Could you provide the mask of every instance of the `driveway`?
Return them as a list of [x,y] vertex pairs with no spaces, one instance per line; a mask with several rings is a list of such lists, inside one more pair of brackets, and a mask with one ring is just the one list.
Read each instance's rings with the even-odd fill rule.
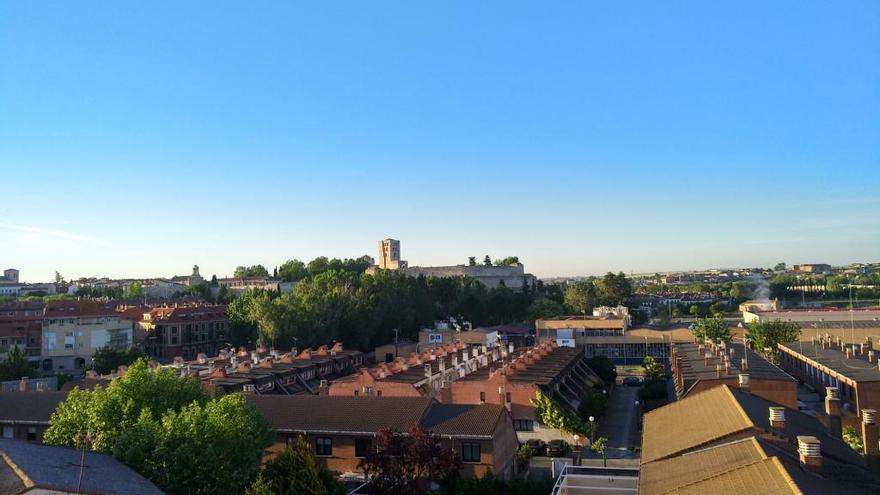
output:
[[598,428],[597,437],[604,437],[608,439],[608,447],[606,452],[607,458],[627,458],[632,456],[628,449],[634,446],[640,446],[640,438],[638,428],[638,411],[635,403],[638,399],[638,387],[617,386],[609,399],[608,409]]

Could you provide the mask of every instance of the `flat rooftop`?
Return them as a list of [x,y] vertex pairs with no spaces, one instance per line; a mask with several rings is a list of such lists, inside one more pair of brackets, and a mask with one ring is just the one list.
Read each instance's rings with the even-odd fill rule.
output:
[[845,352],[838,348],[824,348],[820,345],[807,342],[787,342],[778,345],[782,349],[787,349],[789,353],[799,356],[803,360],[815,362],[848,378],[857,382],[871,382],[880,381],[880,371],[877,364],[868,362],[867,355],[856,355],[847,360]]
[[856,309],[852,310],[846,309],[826,308],[816,308],[814,309],[790,309],[774,311],[752,311],[752,313],[763,319],[771,320],[778,319],[784,321],[790,321],[798,323],[805,322],[822,322],[823,319],[825,324],[838,323],[844,322],[848,325],[851,320],[855,322],[867,322],[872,323],[876,326],[880,326],[880,309],[873,308],[865,309]]
[[[734,358],[730,361],[731,367],[731,374],[725,375],[722,368],[722,378],[730,378],[744,372],[749,374],[750,379],[759,379],[795,382],[797,380],[742,344],[743,343],[728,343],[726,350],[729,356],[730,349],[734,349]],[[713,358],[708,365],[704,362],[705,349],[701,355],[698,345],[693,343],[681,343],[676,345],[678,356],[681,360],[681,369],[682,377],[685,383],[685,389],[698,380],[712,380],[717,378],[716,365],[720,362],[720,358]],[[742,358],[747,358],[748,370],[743,372],[741,362]]]

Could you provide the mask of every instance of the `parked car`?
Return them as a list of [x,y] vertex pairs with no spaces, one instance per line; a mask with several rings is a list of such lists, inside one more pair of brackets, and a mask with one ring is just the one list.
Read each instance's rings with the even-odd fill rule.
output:
[[642,380],[640,377],[632,376],[628,376],[624,378],[623,379],[622,384],[625,386],[633,386],[637,387],[642,385]]
[[563,440],[556,439],[558,440],[551,440],[547,445],[547,455],[551,457],[560,457],[565,456],[568,449],[568,444]]
[[546,443],[539,439],[528,439],[525,443],[530,452],[532,456],[544,455],[546,452]]

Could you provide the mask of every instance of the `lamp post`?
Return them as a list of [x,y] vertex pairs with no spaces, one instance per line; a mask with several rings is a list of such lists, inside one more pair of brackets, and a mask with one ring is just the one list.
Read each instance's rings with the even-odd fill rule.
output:
[[581,451],[580,445],[579,443],[580,437],[578,434],[574,434],[573,437],[575,448],[572,453],[573,461],[573,465],[580,465]]
[[591,440],[591,446],[595,439],[595,416],[591,416],[588,418],[591,426],[590,430]]

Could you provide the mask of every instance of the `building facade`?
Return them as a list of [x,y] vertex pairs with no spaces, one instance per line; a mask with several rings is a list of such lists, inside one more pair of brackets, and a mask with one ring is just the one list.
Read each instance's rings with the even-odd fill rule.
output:
[[144,347],[147,355],[162,360],[167,360],[180,357],[186,360],[196,359],[197,354],[216,355],[227,339],[229,323],[225,305],[197,305],[155,308],[144,314],[140,325],[145,332]]
[[129,348],[133,341],[133,322],[117,313],[113,304],[90,301],[53,301],[46,304],[42,320],[42,371],[83,370],[96,350],[105,346],[122,350]]
[[319,465],[333,472],[354,474],[361,472],[359,463],[375,445],[377,432],[384,429],[405,433],[417,426],[435,435],[442,447],[454,450],[462,461],[461,474],[465,476],[482,476],[490,470],[504,480],[515,473],[515,457],[518,444],[510,416],[505,408],[495,405],[451,406],[423,397],[363,397],[305,396],[291,397],[250,395],[247,400],[268,419],[276,434],[275,444],[269,449],[269,456],[281,451],[292,438],[303,437],[314,450]]

